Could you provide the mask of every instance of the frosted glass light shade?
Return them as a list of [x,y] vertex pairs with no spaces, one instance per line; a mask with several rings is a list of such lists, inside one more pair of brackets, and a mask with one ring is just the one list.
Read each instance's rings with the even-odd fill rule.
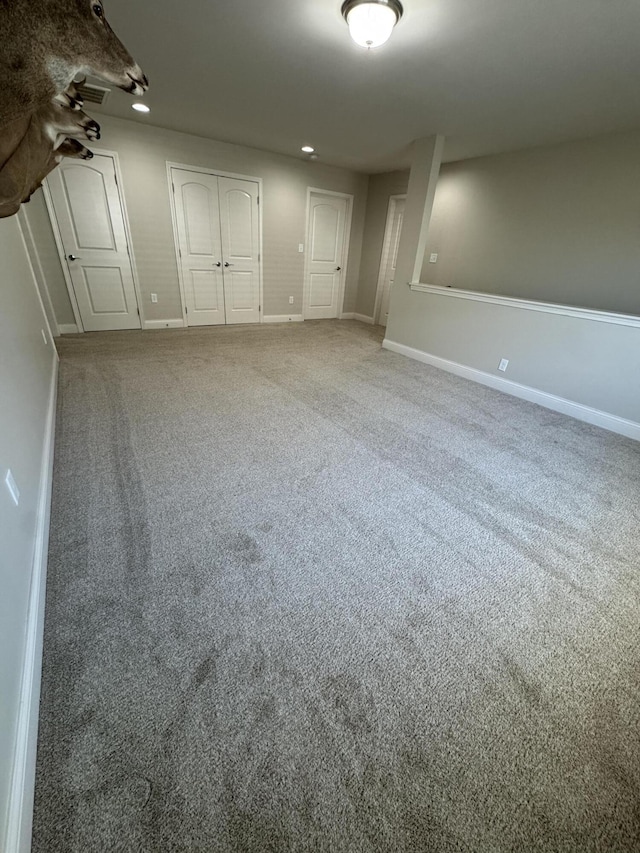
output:
[[376,1],[372,2],[365,2],[347,4],[352,8],[344,8],[344,15],[349,27],[351,37],[357,44],[367,48],[379,47],[388,40],[402,12],[402,7],[398,5]]

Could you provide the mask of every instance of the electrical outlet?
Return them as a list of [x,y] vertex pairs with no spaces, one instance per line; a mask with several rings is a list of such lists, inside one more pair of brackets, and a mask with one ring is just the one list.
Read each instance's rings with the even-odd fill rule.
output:
[[20,492],[10,469],[8,469],[5,478],[5,484],[10,494],[12,499],[16,506],[20,505],[19,504]]
[[436,263],[438,258],[438,253],[432,253],[430,254],[429,263]]
[[294,304],[294,298],[295,297],[291,296],[289,298],[289,304]]
[[299,253],[303,253],[304,251],[304,244],[302,243],[301,242],[298,246],[298,251]]
[[48,345],[48,340],[47,335],[44,329],[41,329],[41,332],[43,340],[45,345]]
[[504,373],[507,369],[509,363],[509,359],[502,358],[499,365],[498,369]]
[[158,298],[157,293],[152,293],[150,294],[151,298],[151,302],[153,303],[157,303],[158,302]]

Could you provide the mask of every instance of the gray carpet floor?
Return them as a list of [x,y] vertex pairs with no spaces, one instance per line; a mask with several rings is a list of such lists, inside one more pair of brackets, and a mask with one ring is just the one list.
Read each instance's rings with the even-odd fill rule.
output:
[[61,367],[33,847],[36,853],[107,851],[206,851],[210,853],[422,853],[463,853],[640,851],[640,445],[380,349],[381,330],[351,322],[321,321],[283,326],[92,334],[60,341]]

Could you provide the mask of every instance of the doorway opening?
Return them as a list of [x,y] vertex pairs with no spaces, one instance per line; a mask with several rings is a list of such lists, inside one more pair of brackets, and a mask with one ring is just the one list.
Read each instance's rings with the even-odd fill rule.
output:
[[406,194],[390,196],[378,280],[374,312],[374,323],[385,326],[387,325],[391,290],[395,279],[398,249],[402,228],[406,198]]

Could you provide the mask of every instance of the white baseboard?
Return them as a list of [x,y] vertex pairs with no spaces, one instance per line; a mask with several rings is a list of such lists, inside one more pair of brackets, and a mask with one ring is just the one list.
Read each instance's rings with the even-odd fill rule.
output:
[[304,319],[302,314],[293,314],[291,315],[263,315],[262,322],[265,323],[278,323],[299,322],[303,322]]
[[144,330],[162,329],[169,328],[184,328],[186,324],[182,318],[175,318],[177,319],[161,320],[145,320],[143,326]]
[[360,322],[368,324],[374,324],[374,319],[371,317],[357,313],[351,312],[345,312],[340,314],[339,319],[344,320],[349,320],[353,319]]
[[75,324],[59,324],[58,327],[60,335],[69,334],[78,334],[79,332],[78,326]]
[[382,345],[386,349],[506,393],[619,434],[640,441],[640,424],[559,396],[527,386],[415,349],[385,338]]
[[41,678],[48,548],[55,433],[58,368],[58,358],[55,354],[52,373],[42,460],[36,526],[36,532],[27,623],[24,660],[8,812],[5,844],[1,849],[7,853],[28,853],[31,848],[31,840],[34,794]]

